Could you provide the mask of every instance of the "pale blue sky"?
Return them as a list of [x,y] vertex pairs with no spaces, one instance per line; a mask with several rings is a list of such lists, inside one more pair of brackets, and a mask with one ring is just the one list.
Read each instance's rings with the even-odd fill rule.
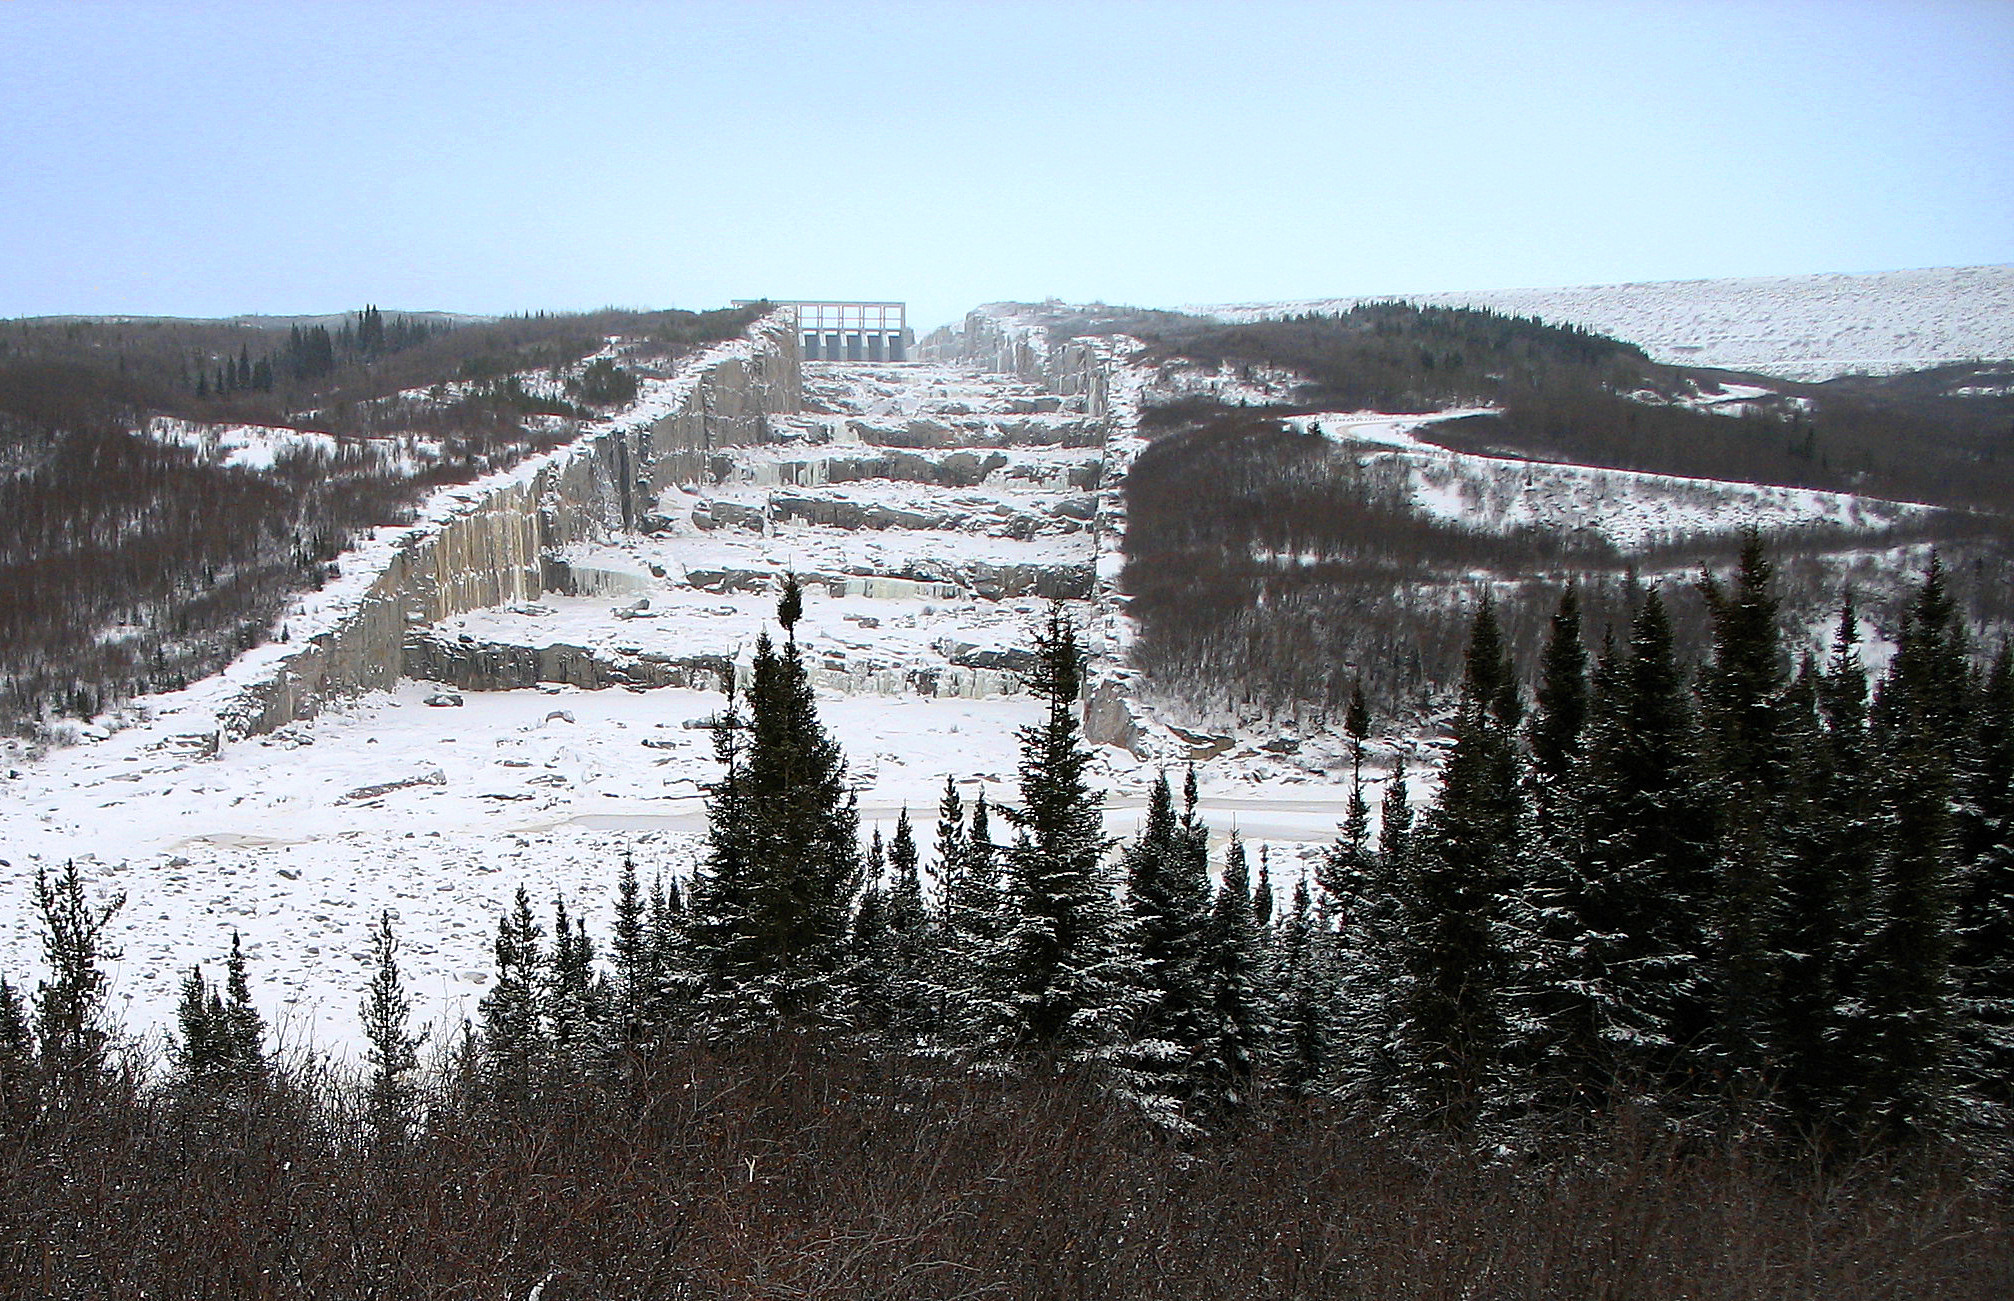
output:
[[2000,0],[1942,3],[1111,3],[445,3],[0,0],[0,315],[296,313],[379,305],[484,312],[622,305],[703,307],[760,295],[906,299],[923,328],[989,299],[1058,297],[1142,305],[2014,262],[2014,5]]

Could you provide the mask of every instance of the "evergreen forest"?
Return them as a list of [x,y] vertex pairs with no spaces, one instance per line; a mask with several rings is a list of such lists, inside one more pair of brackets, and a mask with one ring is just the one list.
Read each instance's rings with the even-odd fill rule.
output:
[[1163,773],[1137,837],[1109,840],[1079,715],[1086,655],[1060,606],[1035,629],[1014,790],[966,797],[949,774],[939,806],[863,840],[842,753],[820,722],[788,581],[776,623],[711,722],[718,769],[697,864],[611,863],[610,931],[590,935],[582,901],[518,899],[496,926],[494,981],[469,1025],[412,1027],[394,917],[373,928],[362,1064],[271,1055],[235,941],[216,979],[190,971],[164,1068],[108,1023],[105,981],[121,900],[94,898],[75,864],[40,879],[47,975],[33,992],[0,982],[0,1291],[94,1296],[1721,1297],[2002,1296],[2014,1280],[2008,1189],[2014,1014],[2014,655],[1969,629],[1941,561],[1921,572],[1891,661],[1870,671],[1850,597],[1823,657],[1787,639],[1765,540],[1748,533],[1730,569],[1700,575],[1706,649],[1681,655],[1661,588],[1636,592],[1626,623],[1596,628],[1570,585],[1550,610],[1534,670],[1519,671],[1492,601],[1471,609],[1452,733],[1437,774],[1366,776],[1380,715],[1352,688],[1342,715],[1355,746],[1346,819],[1315,871],[1291,877],[1200,816],[1193,772]]

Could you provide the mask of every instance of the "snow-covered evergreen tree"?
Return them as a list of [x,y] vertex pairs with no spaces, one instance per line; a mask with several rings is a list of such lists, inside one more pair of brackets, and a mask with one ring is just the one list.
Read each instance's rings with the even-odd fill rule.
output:
[[1090,760],[1076,712],[1084,665],[1074,626],[1057,605],[1035,637],[1035,664],[1025,677],[1028,687],[1043,703],[1044,719],[1020,730],[1020,806],[1001,810],[1015,829],[1015,839],[1006,849],[1008,894],[989,1001],[1005,1015],[994,1031],[997,1043],[1037,1052],[1081,1057],[1115,1043],[1125,1035],[1140,1004],[1138,974],[1121,944],[1113,885],[1106,868],[1101,801],[1086,779]]
[[857,814],[840,749],[818,721],[815,698],[793,630],[801,601],[791,580],[780,607],[788,636],[780,654],[765,632],[755,646],[745,724],[735,715],[732,698],[716,729],[716,749],[728,769],[710,792],[708,846],[691,894],[689,936],[706,1016],[723,1027],[775,1020],[798,1022],[845,1018],[848,984],[843,978],[849,911],[860,877]]
[[1510,973],[1503,926],[1506,899],[1517,879],[1520,856],[1515,735],[1521,712],[1516,680],[1488,599],[1480,604],[1473,624],[1452,750],[1442,773],[1442,784],[1409,857],[1409,871],[1397,883],[1399,980],[1394,1031],[1395,1100],[1411,1114],[1460,1127],[1474,1122],[1503,1057],[1506,1029],[1504,996]]
[[1227,851],[1222,878],[1207,923],[1205,942],[1206,1021],[1196,1060],[1196,1074],[1202,1100],[1212,1112],[1243,1106],[1252,1102],[1259,1049],[1265,1033],[1259,963],[1258,938],[1251,911],[1251,880],[1243,842],[1234,836]]

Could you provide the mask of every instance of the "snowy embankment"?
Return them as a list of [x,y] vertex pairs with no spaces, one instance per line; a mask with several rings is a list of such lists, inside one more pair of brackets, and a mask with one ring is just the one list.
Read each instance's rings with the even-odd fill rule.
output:
[[2014,359],[2014,265],[1892,271],[1872,274],[1791,276],[1332,298],[1296,302],[1231,304],[1185,309],[1235,322],[1306,313],[1338,314],[1362,303],[1397,298],[1424,305],[1477,307],[1581,326],[1638,344],[1661,362],[1765,373],[1791,379],[1819,380],[1851,372],[1890,373],[1966,359]]
[[[626,853],[647,873],[688,874],[704,827],[703,784],[715,776],[709,732],[689,726],[720,707],[719,693],[682,687],[588,691],[556,685],[481,692],[414,683],[364,695],[265,736],[225,743],[213,758],[177,739],[215,727],[218,711],[279,664],[290,646],[257,650],[219,677],[147,703],[153,720],[0,772],[0,971],[31,981],[40,961],[28,906],[35,869],[79,857],[95,890],[124,889],[129,899],[109,937],[126,955],[114,968],[115,1002],[135,1029],[164,1028],[189,965],[218,961],[233,929],[243,932],[261,1009],[295,1041],[353,1050],[368,923],[384,908],[394,911],[419,1018],[449,1034],[489,986],[496,919],[522,885],[545,913],[557,893],[605,939],[614,874]],[[1110,422],[1025,380],[949,367],[812,367],[808,382],[821,437],[852,429],[848,442],[725,449],[729,484],[660,494],[657,532],[574,542],[564,558],[595,594],[521,599],[444,618],[427,635],[453,652],[522,654],[562,645],[622,665],[710,655],[742,662],[773,616],[772,580],[787,570],[813,576],[800,633],[820,688],[820,711],[845,750],[866,826],[887,832],[907,805],[925,842],[945,775],[958,777],[964,796],[1012,801],[1018,728],[1035,720],[1035,705],[998,666],[1020,651],[1046,603],[1039,594],[992,598],[972,588],[876,579],[935,567],[1003,581],[1103,574],[1118,545],[1116,480],[1101,482],[1094,525],[1008,538],[977,529],[847,528],[760,510],[751,527],[701,527],[695,508],[788,462],[902,452],[935,461],[969,452],[967,434],[998,444],[975,458],[1000,457],[969,491],[1041,519],[1087,490],[1069,482],[1069,467],[1111,455],[1099,438],[1135,439],[1131,420]],[[1200,764],[1204,809],[1217,829],[1272,848],[1275,882],[1288,892],[1342,817],[1342,747],[1313,736],[1292,755],[1240,741]],[[382,535],[341,562],[344,574],[289,615],[295,640],[348,618],[377,568],[425,525]],[[1135,831],[1156,766],[1103,746],[1095,779],[1109,791],[1107,827],[1116,836]],[[500,484],[530,484],[539,467],[530,464],[430,503],[429,521],[451,518]],[[879,478],[848,482],[848,494],[895,508],[914,501],[919,484]],[[856,441],[913,422],[947,432],[935,446],[905,450]],[[622,419],[646,421],[676,406],[680,393],[664,384]],[[1093,440],[1067,455],[1045,440],[1074,420]],[[1095,628],[1101,603],[1077,598],[1069,609]]]
[[1772,533],[1823,527],[1870,533],[1933,515],[1933,507],[1837,492],[1489,457],[1449,451],[1420,438],[1417,432],[1436,422],[1490,413],[1483,409],[1458,409],[1427,416],[1396,416],[1371,412],[1325,413],[1293,418],[1290,423],[1364,452],[1364,465],[1388,467],[1404,474],[1414,504],[1427,514],[1488,532],[1528,528],[1599,536],[1624,553],[1709,536],[1726,536],[1747,525]]

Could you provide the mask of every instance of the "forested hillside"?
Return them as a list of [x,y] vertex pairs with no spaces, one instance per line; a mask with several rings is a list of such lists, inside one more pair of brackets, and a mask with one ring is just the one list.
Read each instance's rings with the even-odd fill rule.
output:
[[[2003,367],[1960,367],[1883,379],[1796,385],[1715,375],[1651,363],[1631,344],[1484,311],[1373,303],[1338,317],[1303,317],[1233,326],[1155,314],[1073,318],[1058,330],[1129,331],[1149,346],[1135,364],[1155,372],[1166,397],[1143,413],[1142,432],[1152,439],[1127,478],[1126,590],[1142,631],[1134,660],[1186,708],[1220,716],[1312,706],[1338,710],[1353,680],[1393,708],[1451,689],[1458,675],[1462,594],[1495,587],[1547,604],[1572,582],[1592,627],[1622,630],[1643,577],[1686,573],[1729,545],[1744,506],[1731,487],[1717,512],[1702,506],[1694,533],[1621,547],[1592,531],[1531,524],[1506,526],[1423,511],[1394,466],[1286,418],[1304,412],[1488,410],[1419,425],[1413,437],[1449,450],[1695,478],[1889,496],[1949,507],[1885,526],[1803,525],[1771,535],[1797,622],[1813,628],[1846,585],[1860,585],[1864,611],[1890,640],[1902,614],[1894,567],[1871,560],[1940,548],[1971,617],[1998,626],[2013,616],[2014,403]],[[1695,653],[1705,638],[1705,605],[1688,583],[1669,595],[1679,645]],[[1538,619],[1511,612],[1504,631],[1521,666],[1534,663],[1543,633]],[[1235,390],[1263,390],[1269,402],[1183,390],[1196,368]]]
[[[668,365],[679,353],[745,328],[752,311],[550,314],[485,321],[389,316],[371,308],[335,323],[64,319],[0,323],[0,517],[11,521],[0,541],[0,727],[21,731],[55,715],[89,716],[130,695],[180,686],[271,635],[286,593],[317,584],[359,531],[398,523],[429,488],[470,479],[567,440],[581,417],[634,396],[636,370]],[[204,448],[205,432],[252,426],[267,455],[236,459]],[[624,361],[577,364],[618,336]]]

